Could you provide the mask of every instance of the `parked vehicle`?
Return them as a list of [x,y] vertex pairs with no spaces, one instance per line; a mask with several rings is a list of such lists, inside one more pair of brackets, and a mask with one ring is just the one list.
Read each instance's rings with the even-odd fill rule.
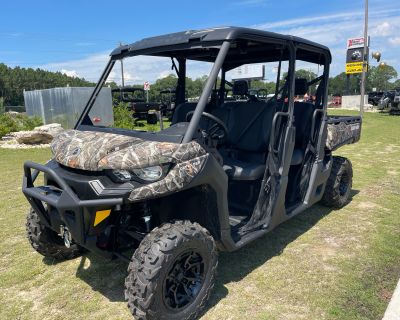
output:
[[160,91],[160,103],[161,105],[160,110],[162,110],[164,116],[167,116],[170,121],[171,119],[175,109],[176,94],[176,90],[174,89],[168,89]]
[[[195,319],[201,314],[213,288],[216,277],[218,251],[234,251],[266,234],[280,224],[320,201],[330,207],[341,208],[350,200],[353,172],[350,160],[333,154],[339,147],[360,140],[361,118],[357,116],[327,116],[327,92],[331,54],[327,47],[301,38],[244,28],[228,27],[176,33],[147,39],[115,49],[91,97],[79,118],[74,130],[66,130],[54,139],[51,145],[53,159],[44,165],[28,161],[24,165],[23,192],[32,207],[27,218],[28,239],[35,250],[44,256],[60,259],[74,258],[86,250],[107,258],[121,258],[130,263],[125,283],[125,296],[133,316],[142,319]],[[155,133],[94,126],[89,113],[99,92],[116,62],[139,54],[160,57],[178,57],[176,105],[171,127]],[[267,101],[250,98],[237,101],[225,101],[226,72],[243,64],[273,62],[278,66],[275,94]],[[198,102],[185,102],[186,65],[188,61],[212,62],[213,66]],[[295,78],[296,63],[301,61],[319,65],[323,75],[311,80]],[[315,102],[294,102],[294,96],[305,94],[311,85],[318,85]],[[231,88],[234,96],[248,97],[247,81],[236,81]],[[39,172],[44,173],[44,186],[34,185]],[[219,87],[217,99],[210,99],[213,89]],[[287,61],[288,70],[283,70],[282,63]],[[288,77],[280,79],[284,71]]]
[[138,119],[148,119],[149,111],[160,111],[160,107],[162,108],[161,104],[157,102],[146,102],[146,94],[145,90],[141,88],[129,87],[125,87],[112,90],[112,94],[115,101],[120,101],[125,102],[129,104],[129,108],[133,111],[133,116]]
[[368,93],[368,103],[374,106],[378,106],[379,102],[379,101],[382,97],[384,93],[385,92],[372,92]]
[[398,108],[398,103],[395,102],[395,98],[398,94],[396,90],[391,90],[384,92],[384,93],[379,101],[378,105],[378,109],[387,111],[391,114],[399,114],[400,112]]
[[397,111],[398,114],[400,110],[400,88],[398,88],[395,90],[395,94],[393,100],[393,109]]

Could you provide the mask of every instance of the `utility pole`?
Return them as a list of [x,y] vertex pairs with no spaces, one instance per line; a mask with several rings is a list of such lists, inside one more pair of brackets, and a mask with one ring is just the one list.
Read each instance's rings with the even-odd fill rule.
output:
[[360,116],[363,117],[364,109],[365,84],[366,76],[366,70],[368,67],[368,59],[367,54],[368,40],[368,0],[365,0],[365,9],[364,30],[364,38],[363,59],[363,65],[361,81],[361,88],[360,93],[361,91],[360,108]]
[[[123,64],[123,60],[121,57],[120,61],[121,65],[121,77],[122,87],[124,87],[125,86],[124,81],[124,73]],[[120,42],[119,45],[122,46],[122,42]]]

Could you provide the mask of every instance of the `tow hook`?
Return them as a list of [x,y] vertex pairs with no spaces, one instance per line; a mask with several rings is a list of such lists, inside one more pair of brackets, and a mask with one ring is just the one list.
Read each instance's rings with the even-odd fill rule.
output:
[[60,227],[60,234],[64,241],[64,245],[68,248],[70,248],[72,242],[72,238],[71,234],[68,229],[68,228],[62,225]]

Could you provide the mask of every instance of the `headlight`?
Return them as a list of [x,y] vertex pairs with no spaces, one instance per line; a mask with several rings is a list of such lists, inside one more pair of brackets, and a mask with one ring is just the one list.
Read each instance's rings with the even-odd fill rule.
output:
[[111,177],[114,181],[119,182],[127,182],[131,180],[132,179],[132,175],[129,171],[125,170],[112,170],[111,173]]
[[132,170],[135,175],[140,179],[142,180],[151,182],[159,180],[162,176],[163,174],[163,168],[160,166],[153,166],[149,167],[137,169]]
[[147,182],[154,182],[160,179],[167,174],[171,167],[171,163],[167,163],[160,166],[154,166],[129,170],[116,169],[114,170],[107,170],[107,174],[113,182],[119,183],[123,183],[131,181],[135,181],[144,183]]

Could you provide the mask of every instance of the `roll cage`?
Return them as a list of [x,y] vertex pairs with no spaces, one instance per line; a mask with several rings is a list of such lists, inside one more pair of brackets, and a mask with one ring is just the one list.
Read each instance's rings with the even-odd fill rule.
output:
[[221,71],[221,83],[218,92],[219,100],[223,101],[225,94],[225,76],[226,72],[247,63],[257,63],[278,62],[279,66],[275,96],[279,90],[281,70],[281,63],[288,60],[289,68],[285,84],[286,95],[288,103],[287,111],[289,118],[293,119],[293,110],[295,90],[295,77],[296,59],[325,66],[323,73],[319,80],[324,89],[320,98],[323,102],[323,110],[326,111],[327,103],[327,85],[331,55],[328,48],[319,44],[298,37],[282,35],[265,31],[243,28],[228,27],[224,28],[215,28],[197,31],[189,31],[148,38],[141,40],[129,45],[124,45],[117,48],[110,54],[110,59],[103,72],[88,102],[75,125],[76,130],[82,125],[93,125],[88,115],[96,98],[104,84],[116,61],[125,58],[140,55],[145,55],[171,58],[173,68],[176,72],[178,79],[175,94],[176,106],[185,102],[185,92],[186,64],[187,60],[210,62],[214,63],[196,107],[192,118],[181,142],[186,143],[192,140],[206,106],[208,100],[215,86],[218,75]]

